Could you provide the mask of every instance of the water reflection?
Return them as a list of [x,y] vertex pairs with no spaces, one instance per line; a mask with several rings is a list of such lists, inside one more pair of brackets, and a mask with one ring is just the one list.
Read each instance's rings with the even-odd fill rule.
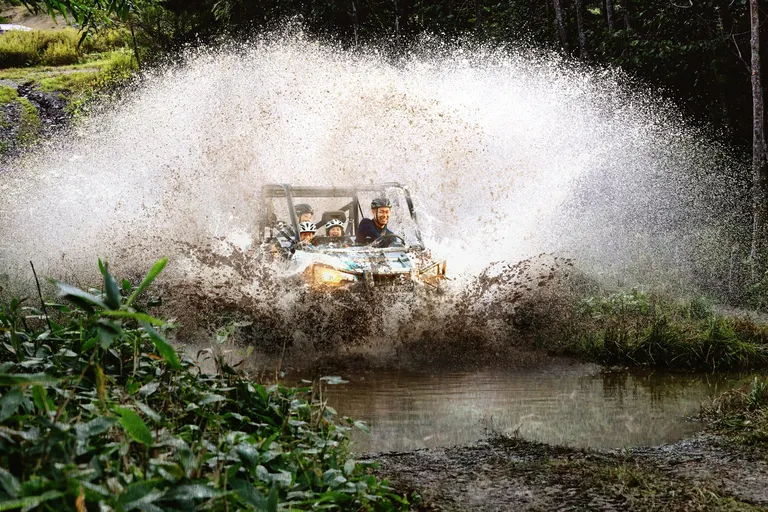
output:
[[350,383],[329,388],[329,404],[342,414],[366,421],[371,427],[371,436],[356,432],[353,438],[355,451],[394,451],[472,443],[486,436],[490,430],[511,434],[517,430],[526,439],[578,447],[609,448],[660,444],[677,441],[701,429],[699,423],[685,418],[697,413],[702,403],[737,385],[745,377],[596,371],[578,367],[520,372],[488,371],[472,373],[433,373],[394,371],[378,371],[344,375]]

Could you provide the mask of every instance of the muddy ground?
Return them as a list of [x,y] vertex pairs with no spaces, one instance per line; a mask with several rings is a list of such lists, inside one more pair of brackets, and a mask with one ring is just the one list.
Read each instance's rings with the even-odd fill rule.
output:
[[421,499],[420,509],[445,511],[568,510],[640,511],[645,510],[768,510],[768,455],[764,450],[738,445],[720,437],[701,435],[695,438],[664,446],[610,451],[585,450],[551,446],[507,437],[498,437],[471,446],[421,450],[401,453],[369,454],[368,458],[379,462],[378,475],[387,478],[397,490],[418,494]]

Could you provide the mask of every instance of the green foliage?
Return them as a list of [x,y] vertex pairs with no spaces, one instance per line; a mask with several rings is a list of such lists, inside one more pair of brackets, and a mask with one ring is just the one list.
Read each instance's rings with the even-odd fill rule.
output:
[[18,141],[23,145],[32,143],[36,139],[40,129],[40,122],[37,107],[30,102],[27,98],[19,97],[18,101],[22,108],[20,117],[19,130],[17,137]]
[[15,88],[9,87],[0,86],[0,106],[2,106],[14,102],[18,99],[18,93]]
[[70,509],[75,502],[78,509],[213,510],[304,510],[327,508],[342,510],[408,510],[409,501],[369,474],[369,465],[353,460],[347,451],[352,420],[336,421],[335,412],[310,388],[297,389],[254,383],[221,360],[219,374],[205,374],[188,356],[177,354],[165,337],[172,325],[148,314],[140,301],[165,264],[161,259],[138,286],[113,278],[106,263],[99,262],[103,282],[100,290],[84,290],[56,281],[60,300],[46,303],[48,314],[15,298],[0,308],[0,497],[0,511],[23,507],[43,510]]
[[750,383],[739,389],[728,391],[717,398],[708,406],[702,409],[702,417],[709,421],[709,426],[712,430],[729,435],[738,441],[747,444],[768,444],[768,379],[755,377]]
[[126,34],[124,30],[107,30],[91,35],[82,41],[82,34],[71,27],[59,30],[10,31],[0,34],[0,68],[22,67],[40,65],[57,66],[73,64],[87,60],[87,54],[94,52],[107,52],[126,47]]
[[79,56],[76,47],[63,42],[54,42],[46,47],[42,55],[42,64],[46,65],[55,66],[74,64],[78,62]]
[[568,318],[573,324],[561,339],[560,351],[587,358],[606,364],[626,364],[681,369],[710,369],[715,370],[748,368],[768,365],[768,327],[758,325],[746,319],[737,319],[715,314],[707,300],[701,297],[685,301],[673,301],[636,290],[600,296],[591,296],[582,300],[575,309],[575,314]]

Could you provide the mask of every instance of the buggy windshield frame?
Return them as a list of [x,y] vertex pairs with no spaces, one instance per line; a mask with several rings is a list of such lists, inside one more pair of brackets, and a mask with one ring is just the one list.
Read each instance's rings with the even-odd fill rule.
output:
[[[294,229],[295,242],[299,243],[299,223],[295,210],[294,197],[309,198],[351,198],[350,202],[340,208],[347,216],[351,225],[351,236],[356,236],[358,226],[364,215],[359,198],[361,192],[374,192],[378,195],[385,195],[388,189],[398,189],[402,192],[407,204],[410,216],[415,226],[415,235],[419,245],[423,248],[423,243],[420,230],[418,226],[418,220],[409,189],[397,182],[387,182],[377,184],[336,187],[294,186],[287,184],[271,184],[263,185],[261,191],[261,212],[259,226],[259,240],[263,242],[270,238],[274,238],[273,227],[270,217],[274,218],[274,208],[270,200],[276,198],[283,198],[287,199],[288,214]],[[270,236],[266,236],[267,228],[270,228]]]

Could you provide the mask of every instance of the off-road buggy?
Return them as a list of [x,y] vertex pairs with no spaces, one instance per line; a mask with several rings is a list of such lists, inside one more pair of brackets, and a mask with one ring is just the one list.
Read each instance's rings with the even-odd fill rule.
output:
[[[430,252],[424,247],[411,196],[407,188],[397,183],[341,187],[292,186],[285,184],[271,184],[261,187],[262,213],[260,217],[259,238],[262,257],[274,260],[283,265],[289,276],[294,276],[313,288],[327,289],[340,288],[378,288],[411,289],[416,286],[437,287],[445,278],[446,262],[433,260]],[[384,236],[366,245],[355,242],[359,223],[366,215],[370,217],[371,199],[386,196],[392,205],[388,228],[398,234]],[[300,241],[299,220],[294,207],[301,203],[309,203],[314,210],[313,221],[318,228],[315,238],[309,243]],[[343,225],[344,235],[340,237],[329,237],[324,227],[331,219],[338,219]]]

